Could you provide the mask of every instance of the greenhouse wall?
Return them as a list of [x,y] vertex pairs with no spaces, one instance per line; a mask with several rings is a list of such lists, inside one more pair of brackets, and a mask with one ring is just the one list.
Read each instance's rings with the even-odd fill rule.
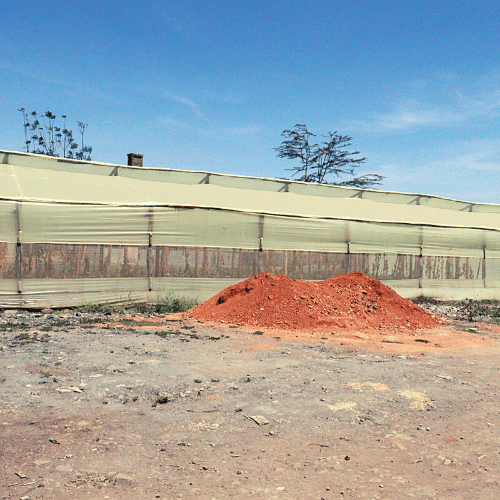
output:
[[424,296],[445,299],[480,298],[500,298],[500,207],[422,195],[342,188],[278,180],[184,171],[141,168],[64,160],[20,153],[0,151],[0,307],[26,308],[63,307],[99,302],[156,301],[166,293],[174,292],[200,300],[205,300],[230,285],[264,271],[304,280],[323,280],[346,272],[362,272],[382,281],[406,297]]

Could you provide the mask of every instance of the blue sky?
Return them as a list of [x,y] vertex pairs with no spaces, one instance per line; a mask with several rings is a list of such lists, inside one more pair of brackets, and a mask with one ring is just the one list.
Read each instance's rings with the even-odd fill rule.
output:
[[353,137],[353,147],[369,159],[359,173],[378,173],[387,177],[381,189],[432,194],[471,201],[499,203],[500,149],[500,10],[496,1],[383,1],[256,0],[249,2],[223,0],[176,1],[146,0],[141,2],[96,0],[1,2],[2,22],[0,37],[0,149],[23,150],[22,117],[17,108],[66,114],[75,131],[77,119],[89,124],[86,136],[93,149],[93,160],[124,164],[128,152],[144,153],[146,166],[177,168],[270,177],[283,177],[292,161],[276,158],[273,148],[280,145],[282,131],[302,122],[318,134],[336,131]]

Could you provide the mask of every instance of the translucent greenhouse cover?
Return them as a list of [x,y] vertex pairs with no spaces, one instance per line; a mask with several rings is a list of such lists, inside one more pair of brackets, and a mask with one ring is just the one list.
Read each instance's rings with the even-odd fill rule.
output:
[[500,205],[467,202],[426,195],[348,188],[289,181],[181,170],[123,166],[64,159],[0,150],[0,307],[30,307],[74,305],[90,301],[153,300],[167,289],[204,299],[231,284],[263,270],[310,279],[327,279],[332,272],[367,271],[407,296],[428,295],[444,298],[468,296],[496,297],[500,275]]

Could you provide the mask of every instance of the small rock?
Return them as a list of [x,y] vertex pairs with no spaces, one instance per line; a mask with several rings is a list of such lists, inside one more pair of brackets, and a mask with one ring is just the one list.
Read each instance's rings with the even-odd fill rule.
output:
[[114,481],[115,484],[124,485],[131,485],[132,483],[132,478],[122,473],[120,473],[115,476]]
[[17,315],[19,312],[19,310],[15,309],[9,309],[11,310],[6,310],[3,312],[3,316],[6,317],[10,317],[17,316]]
[[73,468],[68,465],[59,465],[57,466],[56,466],[55,470],[59,472],[64,472],[68,473],[73,471]]
[[39,460],[35,460],[34,462],[36,466],[41,466],[46,465],[52,463],[52,460],[37,459]]
[[246,417],[252,420],[260,426],[266,425],[270,423],[269,422],[265,417],[258,415],[254,416],[250,416],[250,415]]
[[52,309],[48,308],[45,308],[41,310],[42,314],[48,314],[52,313]]

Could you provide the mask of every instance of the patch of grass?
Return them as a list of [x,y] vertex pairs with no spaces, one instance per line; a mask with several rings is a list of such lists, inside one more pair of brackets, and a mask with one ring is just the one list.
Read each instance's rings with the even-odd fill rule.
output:
[[498,319],[500,319],[500,300],[491,300],[487,299],[483,300],[466,299],[455,304],[458,308],[458,313],[465,319],[470,322],[473,322],[475,318],[484,317],[489,317],[491,321],[496,323]]
[[56,327],[68,327],[72,325],[72,324],[70,321],[66,320],[56,320],[52,322],[51,321],[51,326]]
[[119,319],[117,322],[122,324],[126,326],[132,326],[136,327],[143,326],[153,326],[151,322],[149,321],[140,321],[142,320],[137,321],[132,319]]
[[83,306],[77,308],[77,311],[85,313],[96,314],[123,314],[127,312],[123,305],[119,305],[107,303],[93,303],[91,304],[87,304]]
[[53,327],[52,329],[52,326],[45,326],[40,329],[45,332],[52,331]]
[[154,305],[156,308],[156,313],[163,314],[173,313],[184,312],[194,307],[198,304],[197,300],[181,296],[178,296],[172,293],[167,293],[161,298],[158,303]]
[[265,333],[262,331],[256,331],[252,333],[255,335],[262,335]]
[[96,318],[86,318],[81,320],[80,323],[81,324],[91,325],[102,321],[102,318],[98,317]]
[[175,396],[171,393],[164,392],[160,392],[157,397],[155,403],[158,404],[165,404],[173,401]]
[[104,303],[87,304],[76,309],[81,312],[95,314],[105,314],[107,315],[133,313],[144,314],[164,314],[184,312],[196,306],[199,302],[195,299],[191,299],[171,292],[167,292],[160,298],[157,303],[134,303],[130,302],[118,304]]
[[12,331],[12,329],[17,329],[22,330],[29,329],[30,327],[31,326],[25,323],[16,323],[8,322],[8,323],[0,325],[0,331]]
[[32,336],[29,333],[25,332],[21,333],[14,337],[13,342],[16,343],[20,343],[23,345],[29,343],[39,342],[43,342],[45,343],[49,341],[50,337],[48,334],[44,334],[40,337],[39,338],[37,332],[34,332]]
[[182,335],[182,332],[177,330],[178,331],[171,330],[167,330],[169,331],[161,331],[155,332],[155,336],[156,335],[162,338],[166,338],[172,335]]
[[178,295],[172,292],[167,292],[161,297],[159,299],[157,303],[149,303],[137,304],[133,307],[136,312],[143,314],[166,314],[184,312],[198,305],[198,301],[197,300]]
[[31,336],[27,333],[22,333],[20,334],[15,336],[14,339],[20,341],[32,341],[32,340]]

